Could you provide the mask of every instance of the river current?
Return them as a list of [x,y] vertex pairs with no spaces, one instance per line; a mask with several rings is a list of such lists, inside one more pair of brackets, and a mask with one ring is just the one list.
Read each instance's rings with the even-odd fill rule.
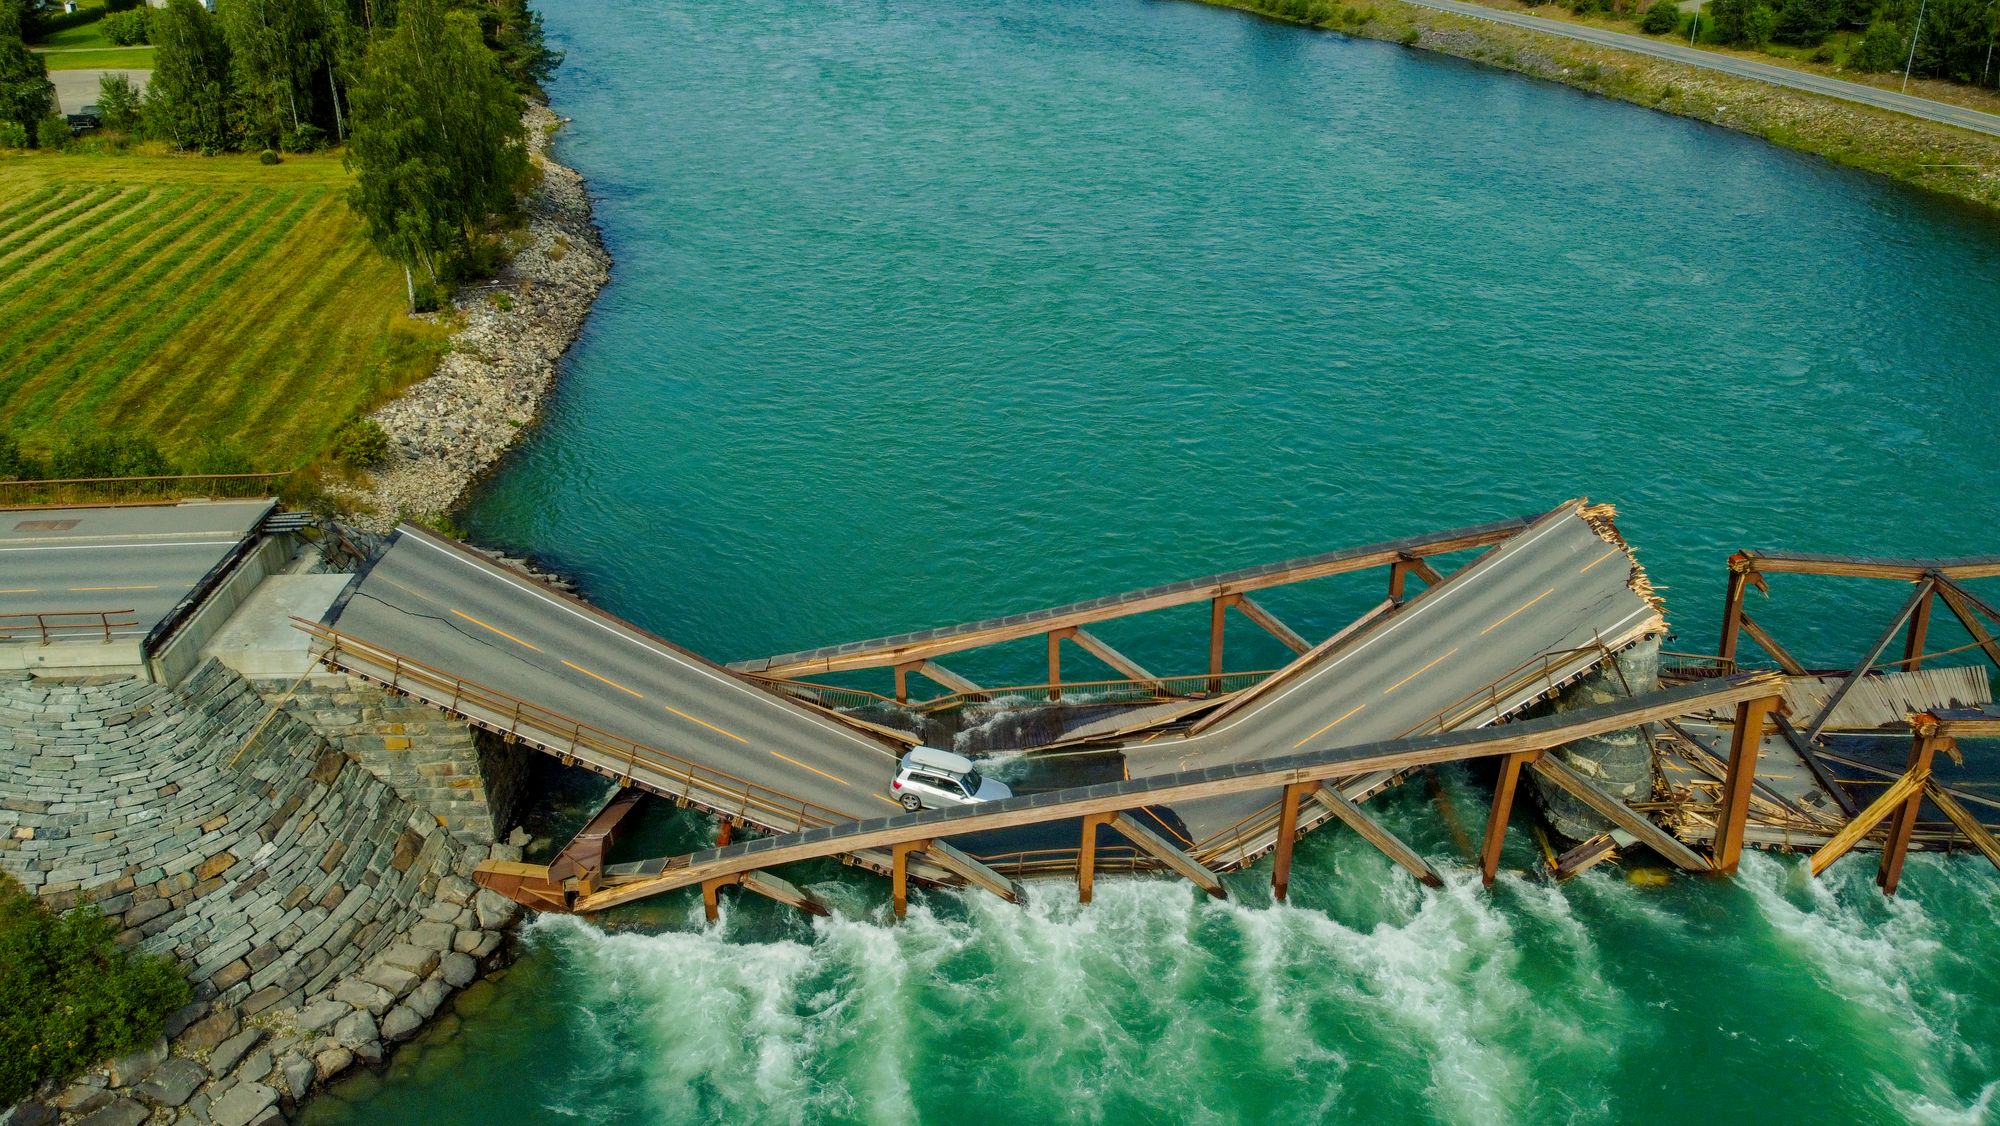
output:
[[[573,573],[597,603],[724,661],[1019,610],[1310,552],[1547,509],[1577,494],[1611,502],[1667,602],[1680,649],[1712,648],[1726,554],[1744,546],[1927,556],[1991,551],[2000,454],[1991,402],[2000,364],[2000,226],[1922,195],[1716,128],[1399,47],[1150,0],[832,0],[725,6],[693,0],[547,0],[539,6],[567,60],[550,83],[565,158],[588,178],[616,267],[544,422],[470,510],[473,534]],[[1555,888],[1515,875],[1483,893],[1420,783],[1377,799],[1387,822],[1455,873],[1442,891],[1419,889],[1352,834],[1326,830],[1303,841],[1289,906],[1272,905],[1263,868],[1233,878],[1226,903],[1169,880],[1103,880],[1089,909],[1063,884],[1037,886],[1025,911],[974,894],[918,895],[907,922],[890,924],[884,886],[830,866],[795,873],[838,907],[816,924],[766,904],[733,900],[713,931],[692,896],[669,897],[601,928],[561,918],[528,927],[521,961],[395,1059],[313,1104],[312,1123],[1049,1122],[1993,1122],[2000,1110],[2000,877],[1969,859],[1913,858],[1899,899],[1883,901],[1861,856],[1810,882],[1795,857],[1752,854],[1737,881],[1637,885],[1609,866]],[[1777,579],[1752,611],[1808,662],[1849,664],[1906,591],[1879,584]],[[1198,613],[1100,631],[1159,672],[1201,669],[1206,639]],[[1265,602],[1304,633],[1324,636],[1382,596],[1370,583],[1276,592]],[[1232,666],[1266,667],[1282,653],[1243,624],[1232,636]],[[1476,825],[1485,790],[1474,775],[1446,772],[1442,790]],[[1027,650],[967,669],[988,682],[1039,677]],[[692,844],[706,829],[692,818],[651,828],[654,843]]]

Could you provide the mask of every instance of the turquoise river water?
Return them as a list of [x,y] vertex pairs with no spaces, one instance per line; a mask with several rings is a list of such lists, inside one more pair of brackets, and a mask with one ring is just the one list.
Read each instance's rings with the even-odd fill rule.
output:
[[[1923,196],[1722,130],[1438,57],[1192,5],[1132,0],[546,1],[542,10],[568,60],[551,83],[565,154],[589,179],[616,268],[544,423],[469,512],[476,536],[551,560],[608,608],[724,660],[1006,612],[1375,539],[1545,509],[1575,494],[1610,501],[1667,599],[1683,650],[1712,646],[1725,555],[1741,546],[1930,555],[1991,551],[2000,455],[1991,401],[2000,366],[2000,227]],[[600,927],[553,918],[527,928],[522,960],[376,1075],[349,1082],[310,1110],[312,1123],[666,1122],[1991,1122],[2000,1111],[2000,878],[1969,860],[1915,859],[1894,903],[1876,894],[1867,857],[1808,882],[1795,858],[1752,855],[1738,880],[1639,887],[1608,868],[1555,888],[1516,875],[1482,893],[1419,784],[1379,800],[1386,819],[1456,873],[1443,891],[1420,890],[1350,833],[1324,831],[1303,843],[1290,906],[1272,906],[1262,869],[1236,877],[1227,903],[1167,880],[1108,880],[1086,910],[1066,885],[1039,886],[1025,911],[973,895],[920,895],[906,923],[890,925],[882,883],[827,867],[798,872],[840,909],[817,923],[741,900],[708,932],[692,897],[672,897]],[[1850,661],[1903,591],[1795,579],[1754,611],[1810,660]],[[1201,667],[1200,613],[1102,631],[1158,671]],[[1269,598],[1301,631],[1323,636],[1380,596],[1377,578]],[[1034,681],[1034,647],[966,671]],[[1441,781],[1463,811],[1484,801],[1480,778],[1450,772]],[[708,830],[692,819],[651,827],[652,844],[690,844]],[[1239,627],[1230,663],[1252,667],[1278,658]]]

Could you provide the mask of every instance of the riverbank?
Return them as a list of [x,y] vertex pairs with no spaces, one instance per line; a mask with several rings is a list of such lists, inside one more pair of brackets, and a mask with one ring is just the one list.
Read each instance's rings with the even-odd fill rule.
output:
[[582,176],[553,158],[553,140],[563,121],[545,105],[533,102],[525,116],[530,156],[542,179],[525,205],[527,217],[516,253],[493,282],[461,291],[451,305],[459,326],[436,372],[369,415],[390,438],[390,454],[365,483],[346,493],[362,509],[350,519],[368,530],[385,531],[402,518],[435,518],[451,512],[478,477],[497,463],[536,419],[556,377],[559,360],[577,336],[599,290],[608,282],[610,262],[593,219]]
[[1753,135],[1993,211],[2000,211],[2000,141],[1943,125],[1672,62],[1392,0],[1372,0],[1360,6],[1278,0],[1198,0],[1287,22],[1400,44],[1486,64]]

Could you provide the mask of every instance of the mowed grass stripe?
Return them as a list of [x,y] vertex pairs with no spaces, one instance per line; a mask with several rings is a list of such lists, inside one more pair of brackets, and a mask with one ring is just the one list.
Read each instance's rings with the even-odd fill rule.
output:
[[[323,191],[304,192],[276,221],[269,221],[270,206],[261,209],[245,238],[224,249],[220,255],[204,255],[200,275],[208,280],[193,293],[171,284],[159,288],[150,300],[122,323],[125,331],[95,342],[62,369],[55,380],[47,381],[26,403],[28,411],[58,420],[80,405],[95,411],[106,397],[158,347],[217,300],[246,272],[270,256],[290,228],[311,213],[340,205]],[[207,372],[192,373],[205,379]]]
[[[125,188],[110,186],[87,194],[81,194],[55,211],[45,212],[41,220],[0,242],[0,265],[17,256],[24,257],[48,247],[51,241],[70,231],[79,222],[94,215],[99,222],[109,221],[137,202],[141,195]],[[123,206],[113,206],[108,212],[97,214],[106,204],[113,204],[123,198]]]
[[[23,406],[30,417],[58,421],[79,405],[94,408],[98,400],[134,369],[147,354],[195,316],[248,269],[270,254],[288,227],[314,206],[330,205],[325,192],[302,193],[275,223],[268,220],[286,193],[276,193],[240,227],[248,227],[244,241],[231,238],[237,228],[207,241],[186,269],[173,271],[146,289],[150,299],[134,310],[128,303],[118,330],[100,335],[31,392]],[[181,280],[195,281],[202,276],[209,279],[199,290],[189,292]]]
[[[294,326],[296,330],[276,335],[252,365],[242,367],[241,373],[272,380],[272,393],[260,400],[240,396],[222,416],[233,420],[251,412],[241,425],[249,429],[277,431],[319,425],[320,419],[309,415],[345,418],[359,404],[355,401],[373,384],[361,361],[366,351],[341,346],[337,339],[348,326],[372,323],[373,333],[384,332],[394,309],[386,309],[373,316],[356,316],[344,319],[324,318]],[[336,288],[335,273],[362,268],[371,256],[365,244],[349,243],[304,298],[308,306],[325,302]],[[349,356],[348,378],[337,382],[316,378],[310,368],[312,357],[331,354]],[[332,402],[336,389],[341,393],[339,402]]]
[[[233,207],[215,208],[179,208],[179,221],[127,238],[125,227],[80,258],[65,262],[64,255],[53,255],[26,295],[17,295],[14,304],[27,304],[34,319],[18,324],[0,344],[0,395],[10,393],[40,370],[38,363],[47,361],[49,335],[65,336],[93,323],[85,313],[90,306],[116,311],[115,324],[128,314],[115,301],[134,286],[187,263],[179,245],[190,238],[204,240],[241,224],[244,214]],[[134,223],[155,217],[144,213],[134,217]],[[172,194],[161,201],[163,206],[177,200]],[[48,294],[61,294],[60,300],[49,300]]]
[[49,208],[56,205],[53,201],[62,198],[61,207],[71,206],[86,194],[80,189],[67,189],[60,185],[48,185],[30,195],[10,200],[0,207],[0,238],[6,238],[23,226],[48,213]]
[[[42,264],[29,273],[0,288],[0,314],[4,314],[11,306],[24,303],[46,312],[48,292],[67,292],[73,297],[80,289],[123,260],[132,251],[123,243],[126,233],[150,217],[150,207],[124,214],[115,222],[93,232],[94,244],[87,251],[44,255]],[[143,250],[161,247],[190,225],[203,219],[202,211],[184,209],[179,226],[159,228],[147,237]],[[164,204],[174,200],[178,193],[163,193],[156,197]],[[0,352],[0,377],[4,377],[6,366],[5,354]],[[58,289],[58,281],[67,289]],[[0,340],[1,347],[10,341]]]
[[[157,353],[142,360],[141,368],[168,372],[188,361],[204,341],[231,340],[234,352],[224,365],[211,360],[202,380],[181,382],[171,398],[153,395],[151,407],[132,402],[130,395],[119,393],[105,400],[114,419],[143,419],[169,431],[178,419],[199,418],[217,434],[241,433],[245,428],[243,399],[261,402],[278,412],[293,409],[267,359],[275,341],[298,340],[314,325],[347,321],[354,313],[330,298],[350,282],[344,271],[367,252],[367,244],[351,238],[320,239],[319,233],[337,232],[346,208],[322,205],[307,219],[290,226],[270,274],[259,276],[255,289],[245,294],[229,293],[201,310],[187,331]],[[335,261],[327,256],[342,249],[350,253]]]
[[[90,245],[84,252],[70,247],[66,253],[40,255],[40,264],[25,274],[18,273],[0,287],[0,308],[40,282],[61,272],[75,267],[87,259],[89,254],[104,252],[108,243],[119,237],[142,219],[145,214],[128,209],[91,232]],[[147,197],[154,195],[149,191]]]

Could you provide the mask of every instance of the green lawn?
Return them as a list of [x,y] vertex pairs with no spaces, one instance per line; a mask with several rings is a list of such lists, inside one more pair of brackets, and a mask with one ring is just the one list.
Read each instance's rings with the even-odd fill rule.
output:
[[310,461],[341,423],[434,369],[447,330],[405,318],[402,273],[370,247],[344,201],[351,179],[336,156],[291,156],[271,167],[248,157],[30,154],[0,157],[0,325],[0,417],[29,447],[44,446],[60,427],[109,427],[150,434],[171,459],[214,438],[234,444],[261,469],[286,470]]
[[48,49],[34,48],[49,70],[92,69],[152,69],[154,64],[154,47],[147,45],[132,47],[87,47]]

